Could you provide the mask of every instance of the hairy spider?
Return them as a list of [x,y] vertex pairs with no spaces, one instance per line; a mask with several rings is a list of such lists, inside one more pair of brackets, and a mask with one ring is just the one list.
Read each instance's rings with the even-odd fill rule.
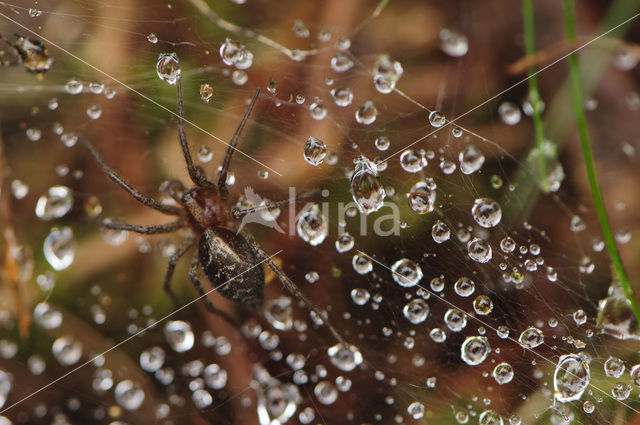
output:
[[[106,228],[146,234],[171,233],[184,228],[190,230],[175,253],[170,257],[163,288],[177,306],[177,298],[171,288],[171,282],[177,262],[197,243],[198,247],[193,257],[189,271],[189,278],[204,301],[207,310],[235,324],[229,316],[215,307],[204,291],[198,275],[200,267],[212,285],[225,298],[256,310],[261,310],[264,297],[265,274],[261,262],[267,264],[290,293],[300,300],[323,321],[335,338],[343,345],[345,341],[328,319],[300,290],[261,247],[252,235],[244,229],[237,231],[237,221],[247,214],[254,212],[259,208],[240,208],[231,206],[229,202],[229,192],[226,181],[231,159],[243,129],[258,98],[261,89],[257,89],[235,132],[226,153],[216,185],[208,179],[202,167],[194,165],[184,129],[183,96],[180,76],[177,80],[179,121],[178,126],[180,144],[190,178],[195,186],[187,190],[179,180],[171,180],[164,184],[164,188],[178,205],[166,205],[142,194],[130,185],[118,174],[108,166],[90,142],[84,136],[79,138],[96,160],[103,172],[137,200],[146,206],[165,214],[178,217],[176,221],[165,224],[145,226],[105,220],[103,224]],[[259,209],[284,205],[296,199],[269,203]],[[300,195],[297,199],[312,196],[315,192]]]

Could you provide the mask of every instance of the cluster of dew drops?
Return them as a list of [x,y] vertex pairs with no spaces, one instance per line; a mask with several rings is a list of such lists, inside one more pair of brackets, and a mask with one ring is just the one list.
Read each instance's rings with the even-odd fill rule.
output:
[[[244,337],[257,340],[273,360],[283,360],[293,372],[291,384],[273,377],[262,366],[254,365],[252,385],[258,395],[257,412],[261,424],[285,423],[297,412],[300,423],[313,423],[316,411],[310,405],[301,409],[302,398],[298,386],[312,381],[316,399],[323,405],[330,405],[351,388],[351,379],[342,375],[329,381],[326,366],[318,365],[313,373],[306,372],[306,357],[299,353],[282,354],[278,335],[250,320],[241,327]],[[231,343],[223,336],[214,336],[209,330],[196,335],[187,321],[173,320],[163,324],[164,344],[147,347],[139,353],[139,366],[165,387],[172,384],[177,373],[189,378],[191,401],[197,408],[206,408],[214,402],[215,392],[226,388],[227,371],[218,364],[195,359],[176,368],[164,364],[170,352],[186,353],[198,343],[224,357],[231,352]],[[382,183],[381,175],[387,168],[387,163],[358,155],[349,176],[349,190],[356,206],[346,211],[351,218],[358,213],[367,215],[378,211],[396,191]],[[402,307],[403,318],[414,325],[425,322],[430,313],[429,298],[445,290],[445,276],[434,276],[425,291],[420,263],[408,258],[399,258],[388,269],[392,280],[401,288],[419,287],[415,296]],[[456,162],[422,149],[404,149],[399,156],[400,168],[410,175],[419,174],[435,160],[444,176],[459,172],[469,176],[482,169],[485,158],[480,148],[469,143],[461,149]],[[583,353],[562,355],[557,362],[553,376],[553,400],[564,403],[580,399],[590,383],[590,357]],[[93,390],[101,394],[112,391],[116,402],[122,409],[136,411],[144,404],[145,393],[141,384],[130,379],[121,379],[107,366],[104,356],[93,359]],[[435,220],[431,234],[435,244],[443,244],[455,238],[465,245],[470,259],[483,265],[494,258],[494,250],[490,243],[480,237],[472,237],[474,229],[463,227],[454,230],[445,221]],[[44,256],[55,271],[65,270],[73,263],[76,248],[72,227],[53,225],[43,244]],[[67,215],[78,204],[73,191],[66,186],[54,185],[36,201],[35,214],[42,221],[54,221]],[[248,80],[246,70],[252,66],[254,57],[246,46],[229,38],[222,43],[219,51],[226,73],[235,85],[244,86]],[[297,235],[313,246],[322,245],[329,233],[329,221],[318,204],[310,203],[300,215],[296,227]],[[265,318],[274,329],[281,331],[295,330],[305,339],[306,322],[293,319],[291,299],[283,296],[265,303]],[[379,55],[371,73],[375,89],[382,95],[393,92],[403,73],[403,66],[388,55]],[[405,195],[410,210],[419,215],[432,213],[437,207],[437,186],[434,178],[422,178]],[[72,367],[91,355],[74,335],[64,335],[53,340],[51,354],[60,365]],[[469,210],[474,222],[484,230],[498,227],[502,218],[501,206],[495,199],[478,197]],[[545,265],[538,245],[519,245],[508,235],[499,242],[499,251],[505,255],[531,256],[523,262],[525,271],[534,272]],[[481,365],[492,352],[488,336],[481,334],[467,337],[460,346],[460,358],[469,366]],[[351,372],[363,363],[363,355],[356,346],[336,344],[327,350],[330,362],[338,371]],[[319,138],[309,137],[303,145],[303,158],[311,166],[336,165],[338,155],[327,152],[327,145]],[[458,309],[450,307],[443,316],[446,329],[432,328],[428,335],[434,343],[444,343],[448,332],[460,332],[468,325],[469,315]],[[64,86],[68,95],[86,94],[112,99],[117,92],[100,82],[85,82],[73,77]],[[35,306],[33,315],[36,325],[46,330],[59,329],[63,323],[63,313],[44,300]],[[350,40],[340,36],[329,65],[334,73],[346,73],[356,64],[349,53]],[[468,44],[465,35],[446,29],[440,32],[441,49],[453,58],[467,54]],[[180,76],[180,67],[176,53],[160,54],[156,67],[159,79],[174,85]],[[18,39],[15,49],[30,49],[34,52],[25,66],[49,68],[51,63],[42,45],[24,37]],[[350,294],[354,305],[378,310],[382,297],[364,288],[353,288]],[[517,341],[524,349],[532,350],[544,343],[544,335],[539,326],[531,326],[521,331]],[[376,122],[379,112],[372,99],[354,108],[356,124],[368,126]],[[109,297],[95,287],[93,291],[99,300],[90,307],[91,316],[98,326],[106,322]],[[355,93],[348,87],[331,87],[327,95],[340,108],[351,107]],[[503,102],[497,112],[506,125],[516,125],[521,119],[520,107],[510,102]],[[514,380],[515,369],[507,362],[499,362],[490,375],[501,386]],[[475,294],[477,285],[468,276],[456,278],[453,286],[456,294],[464,299]],[[352,268],[361,276],[374,270],[372,258],[359,251],[352,256]],[[504,262],[499,265],[505,281],[521,288],[524,278],[523,271]],[[610,356],[603,365],[606,376],[620,379],[625,371],[624,360]],[[14,384],[11,374],[0,369],[0,407],[5,405]],[[73,147],[79,137],[56,122],[51,130],[66,147]],[[482,293],[473,299],[475,315],[486,316],[493,311],[493,301]],[[357,239],[343,230],[335,242],[338,253],[353,252]],[[129,316],[144,325],[130,325],[128,332],[133,335],[146,324],[155,322],[149,307],[141,315],[134,309]],[[329,112],[320,97],[315,97],[308,107],[311,118],[322,121]],[[82,200],[82,209],[92,219],[103,213],[99,200],[93,196]],[[47,369],[46,360],[37,353],[28,358],[27,365],[31,374],[40,375]],[[477,416],[481,425],[504,424],[502,415],[486,408]],[[128,238],[127,231],[102,230],[105,240],[112,245],[120,245]],[[39,287],[45,295],[53,290],[56,278],[51,272],[36,277]],[[610,392],[616,400],[627,400],[631,391],[630,385],[620,380]],[[4,358],[13,358],[18,351],[17,343],[4,339],[0,343],[0,354]],[[24,199],[29,191],[28,184],[16,179],[10,185],[16,200]],[[427,121],[435,129],[448,125],[447,119],[439,111],[429,111]],[[405,410],[413,419],[425,416],[425,404],[415,400]],[[56,169],[57,175],[82,179],[82,172],[60,164]],[[101,103],[95,102],[86,108],[87,118],[97,121],[102,115]],[[213,99],[214,88],[206,82],[200,86],[200,98],[207,103]],[[379,152],[387,152],[392,144],[386,135],[375,138],[374,145]],[[172,405],[163,403],[154,408],[157,420],[169,417]],[[301,21],[296,21],[293,30],[298,37],[307,38],[311,33]],[[30,142],[40,141],[42,129],[31,127],[25,131]],[[203,145],[198,151],[198,159],[205,164],[212,159],[211,151]],[[640,363],[629,369],[632,383],[640,387]],[[563,176],[562,170],[551,170],[552,188],[558,188]],[[460,410],[455,416],[458,423],[465,424],[474,413]],[[580,309],[572,315],[577,325],[586,324],[586,314]],[[262,212],[264,220],[276,220],[280,212],[276,209]],[[500,339],[510,338],[509,328],[501,326],[495,330]],[[557,281],[557,272],[551,267],[544,267],[548,281]],[[454,138],[461,138],[466,131],[453,125],[450,132]],[[137,241],[141,252],[148,252],[151,246],[140,237]],[[162,248],[163,255],[170,256],[177,248],[165,243]],[[596,405],[588,400],[583,403],[583,412],[592,413]],[[323,29],[318,35],[319,41],[328,42],[332,34]],[[52,111],[59,107],[59,98],[51,98],[46,106]],[[521,109],[529,116],[535,106],[524,101]],[[491,182],[495,189],[503,186],[500,176],[493,176]],[[576,232],[584,228],[577,216],[571,223]],[[310,284],[318,280],[318,272],[309,272],[306,277]],[[593,265],[586,259],[580,270],[589,273]],[[301,106],[306,102],[305,95],[297,94],[294,101]],[[272,79],[267,90],[275,95],[277,85]],[[613,294],[605,302],[619,301],[621,294]],[[520,424],[516,415],[509,417],[510,425]],[[576,349],[584,348],[584,342],[573,340]],[[154,44],[159,40],[151,33],[147,39]],[[267,178],[267,171],[258,171],[258,177]],[[426,382],[429,387],[436,386],[435,379]],[[230,174],[228,183],[233,185],[234,177]]]

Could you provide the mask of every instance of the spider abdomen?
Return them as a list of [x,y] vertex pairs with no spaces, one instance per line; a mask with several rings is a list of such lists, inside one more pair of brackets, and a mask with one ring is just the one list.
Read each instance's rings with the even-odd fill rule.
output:
[[243,236],[229,229],[221,227],[213,227],[205,230],[202,235],[199,244],[199,257],[203,270],[214,288],[227,299],[257,309],[261,308],[264,295],[264,285],[265,281],[264,270],[256,253]]

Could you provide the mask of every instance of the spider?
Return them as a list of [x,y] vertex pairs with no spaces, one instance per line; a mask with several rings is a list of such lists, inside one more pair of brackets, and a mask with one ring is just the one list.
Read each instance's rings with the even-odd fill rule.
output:
[[165,224],[144,226],[116,221],[104,220],[102,224],[106,228],[145,234],[172,233],[185,228],[190,230],[170,259],[162,287],[177,307],[178,300],[170,285],[177,262],[196,244],[198,248],[193,257],[188,274],[191,281],[203,300],[207,310],[222,317],[235,325],[235,321],[222,311],[215,307],[204,291],[198,274],[200,268],[218,292],[227,299],[260,312],[264,298],[265,275],[260,263],[266,263],[289,292],[305,304],[308,309],[317,315],[341,344],[345,345],[343,338],[329,320],[300,290],[263,249],[251,234],[245,229],[237,230],[237,221],[246,215],[264,208],[274,208],[302,198],[313,196],[317,191],[308,192],[290,200],[269,203],[258,208],[238,208],[230,205],[227,177],[231,160],[240,136],[260,94],[261,89],[257,89],[234,134],[226,152],[216,184],[208,179],[202,167],[194,165],[184,130],[183,96],[181,78],[177,78],[178,101],[178,131],[181,148],[193,186],[187,190],[179,180],[171,180],[163,184],[163,189],[176,201],[177,205],[168,205],[143,195],[129,184],[107,164],[89,141],[81,135],[80,140],[89,151],[105,175],[145,206],[164,214],[177,217],[176,221]]

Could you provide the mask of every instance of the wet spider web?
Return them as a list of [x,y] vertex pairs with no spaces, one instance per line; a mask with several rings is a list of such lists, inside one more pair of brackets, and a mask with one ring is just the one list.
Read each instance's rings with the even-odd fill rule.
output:
[[[15,231],[15,244],[5,235],[5,269],[1,300],[0,387],[3,420],[15,423],[304,423],[632,423],[638,412],[638,328],[615,287],[592,208],[562,84],[567,75],[562,61],[540,73],[550,150],[535,151],[524,74],[505,70],[523,56],[521,15],[504,12],[504,0],[481,5],[399,2],[302,4],[298,2],[193,2],[113,5],[97,2],[1,3],[0,31],[7,42],[1,72],[4,179],[3,227]],[[210,298],[242,323],[240,330],[205,312],[187,278],[188,260],[178,266],[173,286],[186,307],[175,312],[161,286],[168,258],[178,247],[181,235],[143,236],[99,229],[105,219],[152,225],[164,218],[143,208],[103,176],[76,136],[88,137],[112,167],[141,192],[164,199],[160,184],[171,177],[189,182],[178,142],[174,78],[179,67],[184,88],[187,137],[198,163],[213,177],[255,87],[264,89],[231,165],[234,194],[242,203],[286,199],[291,191],[324,190],[309,205],[262,212],[259,220],[246,226],[309,298],[324,311],[350,346],[341,348],[326,327],[267,273],[264,316],[230,304],[213,292]],[[611,219],[631,277],[637,276],[633,235],[638,222],[635,121],[638,103],[632,32],[627,44],[611,46],[611,40],[584,49],[584,62],[610,65],[584,76],[592,92],[586,106]],[[25,72],[30,63],[18,54],[25,41],[12,33],[43,42],[54,61],[43,75]],[[541,50],[562,43],[562,23],[550,20],[538,40]],[[583,23],[586,41],[614,27],[596,28],[605,10],[582,4],[593,16]],[[553,5],[541,5],[538,14],[562,14]],[[540,69],[562,56],[538,57]],[[539,190],[544,180],[554,189],[548,195]],[[633,17],[633,9],[614,24]]]

